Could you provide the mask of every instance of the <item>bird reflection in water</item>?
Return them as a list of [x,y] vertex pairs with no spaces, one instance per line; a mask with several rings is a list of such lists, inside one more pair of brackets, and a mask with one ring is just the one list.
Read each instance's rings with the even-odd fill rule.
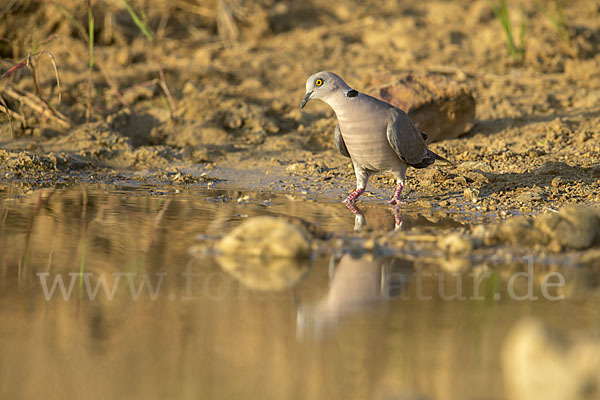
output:
[[[355,220],[354,231],[359,232],[366,226],[366,218],[364,214],[360,208],[354,203],[345,203],[346,207],[355,215]],[[400,207],[397,205],[393,205],[395,206],[390,207],[392,212],[394,216],[394,230],[401,230],[403,221],[400,212]]]
[[351,254],[345,254],[337,260],[333,255],[330,261],[330,284],[326,295],[315,302],[307,303],[300,302],[297,309],[297,321],[296,330],[298,339],[304,339],[310,337],[317,339],[323,338],[339,324],[341,320],[391,300],[397,299],[403,295],[407,283],[413,271],[413,262],[404,259],[375,257],[369,253],[358,256]]

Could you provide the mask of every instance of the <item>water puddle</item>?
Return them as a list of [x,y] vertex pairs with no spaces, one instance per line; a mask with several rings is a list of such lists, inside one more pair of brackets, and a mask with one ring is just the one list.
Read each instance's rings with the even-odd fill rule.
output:
[[[399,214],[386,207],[366,206],[356,214],[337,202],[232,190],[199,190],[178,194],[171,188],[159,189],[99,186],[56,190],[40,190],[21,196],[7,188],[0,190],[0,398],[57,398],[363,399],[414,398],[419,394],[435,399],[504,399],[500,360],[503,340],[514,321],[531,314],[554,326],[576,332],[590,329],[600,323],[598,276],[592,269],[508,268],[474,267],[461,272],[446,271],[415,256],[406,258],[366,252],[359,248],[327,246],[330,241],[351,241],[359,231],[388,231],[420,228],[444,232],[465,223],[459,217],[436,211],[424,215],[408,206]],[[210,252],[210,244],[247,218],[259,215],[285,216],[305,220],[321,242],[313,258],[305,262],[228,257]],[[559,272],[565,284],[544,286],[543,282],[557,282]]]

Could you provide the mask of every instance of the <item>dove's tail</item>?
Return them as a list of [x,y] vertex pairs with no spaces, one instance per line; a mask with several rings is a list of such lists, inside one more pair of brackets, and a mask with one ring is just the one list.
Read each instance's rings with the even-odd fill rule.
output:
[[[425,168],[433,164],[437,161],[441,161],[444,165],[454,166],[454,164],[448,160],[440,156],[429,149],[427,149],[426,155],[420,162],[416,163],[406,163],[410,166],[418,169]],[[407,161],[403,159],[405,162]]]

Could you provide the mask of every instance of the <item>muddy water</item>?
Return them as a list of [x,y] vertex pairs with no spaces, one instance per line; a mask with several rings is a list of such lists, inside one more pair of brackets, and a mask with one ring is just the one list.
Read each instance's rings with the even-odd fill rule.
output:
[[[537,282],[529,294],[538,300],[521,299],[530,287],[524,282],[515,289],[520,297],[511,299],[506,270],[475,268],[457,275],[417,261],[357,251],[357,247],[337,248],[330,243],[357,239],[356,223],[376,232],[395,229],[399,217],[383,206],[365,210],[366,223],[338,203],[319,199],[298,201],[282,195],[215,190],[180,193],[168,189],[93,186],[79,189],[43,190],[23,195],[4,187],[0,192],[0,398],[62,398],[351,399],[415,398],[420,393],[434,399],[504,399],[500,357],[502,341],[512,324],[524,315],[535,315],[557,328],[576,332],[590,329],[600,322],[599,296],[592,282],[596,277],[586,270],[560,270],[567,283],[543,293]],[[244,271],[259,267],[255,262],[239,266],[235,275],[211,249],[211,243],[247,217],[266,214],[301,217],[310,223],[317,238],[313,259],[303,264],[277,266],[301,271],[297,280],[281,290],[257,289]],[[401,213],[401,229],[435,226],[442,231],[461,223],[451,216],[435,217],[407,209]]]

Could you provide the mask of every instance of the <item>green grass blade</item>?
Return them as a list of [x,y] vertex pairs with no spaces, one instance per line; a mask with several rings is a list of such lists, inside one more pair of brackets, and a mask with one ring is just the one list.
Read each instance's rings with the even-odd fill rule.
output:
[[84,26],[74,17],[71,11],[63,6],[58,4],[54,4],[54,5],[60,13],[76,27],[83,40],[88,40],[88,37],[86,35]]
[[121,0],[130,15],[130,16],[139,29],[140,29],[150,42],[154,41],[153,40],[153,37],[150,31],[147,26],[139,17],[135,12],[133,9],[126,0]]
[[507,5],[506,0],[487,0],[496,18],[500,23],[505,34],[506,43],[508,51],[513,60],[518,63],[522,62],[524,58],[524,45],[526,29],[526,23],[525,14],[523,11],[523,16],[519,38],[519,46],[517,46],[513,37],[513,30]]
[[526,11],[522,10],[522,17],[519,36],[519,51],[520,61],[522,62],[524,59],[525,53],[524,55],[525,49],[525,39],[527,28],[527,20],[525,16],[525,12]]

